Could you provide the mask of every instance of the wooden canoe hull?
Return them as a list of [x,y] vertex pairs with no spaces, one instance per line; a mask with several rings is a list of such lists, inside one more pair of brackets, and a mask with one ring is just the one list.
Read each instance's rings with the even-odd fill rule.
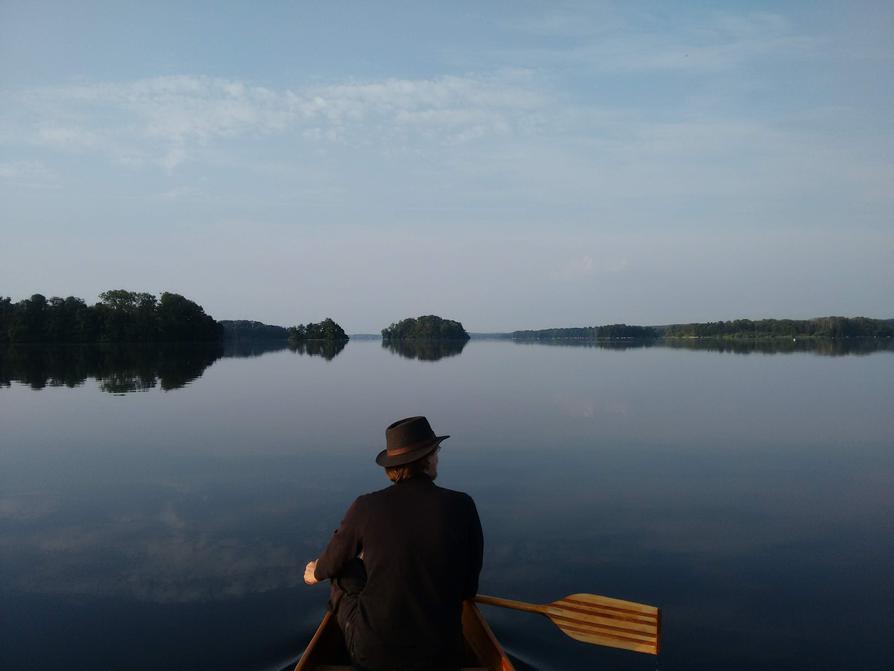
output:
[[[477,606],[472,602],[468,601],[463,604],[462,620],[465,645],[462,671],[515,671],[514,667],[506,655]],[[341,630],[331,612],[327,611],[296,666],[294,671],[351,671],[350,661]]]

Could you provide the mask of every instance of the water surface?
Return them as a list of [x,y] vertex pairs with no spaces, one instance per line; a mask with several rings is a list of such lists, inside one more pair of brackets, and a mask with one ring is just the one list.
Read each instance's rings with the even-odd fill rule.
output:
[[294,662],[324,612],[326,589],[302,585],[303,563],[317,555],[354,496],[388,484],[372,457],[382,448],[384,426],[399,417],[426,413],[438,433],[452,434],[442,450],[440,485],[470,492],[477,501],[487,541],[481,592],[531,601],[550,601],[574,592],[594,592],[663,607],[663,653],[656,658],[576,643],[537,615],[485,609],[495,631],[515,658],[536,669],[888,668],[889,611],[894,599],[894,413],[894,358],[888,344],[659,347],[570,347],[473,340],[465,346],[404,351],[373,341],[353,341],[341,350],[291,350],[254,344],[220,349],[188,348],[146,352],[123,348],[20,348],[0,358],[0,668],[281,669]]

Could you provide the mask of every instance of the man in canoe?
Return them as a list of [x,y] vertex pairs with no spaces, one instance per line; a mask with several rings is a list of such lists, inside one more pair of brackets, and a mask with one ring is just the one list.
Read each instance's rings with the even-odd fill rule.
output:
[[435,671],[460,669],[462,653],[462,601],[476,596],[483,555],[483,537],[476,506],[469,495],[436,486],[439,444],[449,436],[435,436],[426,417],[411,417],[394,422],[386,430],[386,448],[375,457],[393,484],[387,488],[361,496],[354,501],[320,558],[307,564],[304,579],[310,586],[322,580],[331,580],[330,606],[343,632],[355,667],[364,671]]

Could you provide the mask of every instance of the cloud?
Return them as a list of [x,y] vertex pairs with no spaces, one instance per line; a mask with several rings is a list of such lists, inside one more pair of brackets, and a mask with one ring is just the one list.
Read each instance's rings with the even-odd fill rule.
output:
[[62,148],[85,149],[94,147],[97,143],[97,138],[94,133],[84,129],[78,128],[69,128],[56,126],[40,127],[37,132],[38,143],[45,145]]
[[[170,173],[185,162],[197,148],[222,139],[290,133],[313,142],[334,142],[351,145],[379,144],[393,150],[409,143],[415,137],[449,145],[520,132],[550,101],[531,85],[531,73],[515,70],[485,75],[449,76],[421,80],[391,79],[369,82],[351,82],[295,89],[272,89],[230,79],[186,76],[157,77],[122,83],[95,82],[31,89],[12,95],[12,107],[20,111],[19,128],[36,145],[64,150],[99,151],[122,163],[139,164],[148,159]],[[34,118],[44,119],[38,126],[27,120]]]
[[0,183],[6,183],[15,187],[32,188],[36,189],[55,188],[58,184],[57,175],[40,162],[36,161],[14,161],[10,162],[0,162]]
[[[740,15],[717,13],[695,19],[686,17],[674,18],[640,15],[634,23],[620,14],[610,13],[596,20],[587,12],[559,11],[506,24],[510,29],[533,34],[565,37],[571,43],[560,47],[527,51],[527,60],[536,55],[538,62],[585,65],[589,68],[605,72],[667,71],[716,72],[731,69],[751,61],[772,57],[800,58],[820,54],[822,45],[819,40],[811,36],[798,33],[782,15],[766,12],[756,12]],[[521,52],[505,52],[520,57]]]
[[612,274],[624,272],[630,265],[629,259],[625,257],[609,257],[596,262],[591,255],[574,256],[560,266],[557,271],[553,274],[554,278],[565,281],[576,282],[585,280],[597,274]]
[[593,258],[587,254],[583,256],[574,258],[563,265],[558,272],[558,276],[563,279],[570,280],[577,280],[589,277],[593,275],[594,271]]

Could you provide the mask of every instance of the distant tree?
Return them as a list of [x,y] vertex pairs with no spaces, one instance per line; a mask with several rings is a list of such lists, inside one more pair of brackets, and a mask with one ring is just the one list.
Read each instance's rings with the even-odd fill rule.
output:
[[73,343],[102,342],[151,342],[163,340],[194,341],[216,341],[222,338],[221,327],[214,319],[204,313],[202,307],[178,294],[162,294],[161,304],[152,294],[118,289],[101,293],[96,305],[89,307],[82,299],[71,296],[64,299],[54,296],[48,300],[40,293],[14,304],[9,298],[0,297],[0,343],[29,343],[60,342]]
[[15,318],[15,308],[11,301],[11,297],[4,297],[0,296],[0,344],[9,342],[9,331]]
[[216,321],[205,313],[201,306],[179,294],[163,292],[160,297],[157,310],[158,318],[159,337],[162,342],[208,341],[216,341],[222,339],[222,329]]
[[228,340],[263,340],[268,341],[286,340],[288,337],[288,332],[286,328],[280,326],[270,325],[255,321],[243,320],[223,320],[219,322],[222,326],[224,330],[224,338]]
[[340,325],[330,318],[326,318],[321,322],[317,323],[299,324],[288,329],[288,339],[290,343],[295,343],[307,341],[318,340],[329,341],[333,342],[350,340]]
[[460,322],[439,317],[435,315],[425,315],[417,318],[408,318],[392,324],[388,327],[382,330],[383,340],[468,340],[470,337]]
[[514,340],[551,340],[555,339],[570,340],[623,339],[652,339],[658,337],[658,332],[650,327],[621,324],[615,324],[596,327],[576,327],[518,331],[511,333]]
[[753,321],[745,319],[703,323],[677,324],[666,327],[663,335],[668,338],[764,338],[787,337],[820,337],[831,338],[854,337],[894,337],[894,328],[883,320],[870,319],[863,317],[850,318],[840,317],[823,317],[809,320],[771,319]]
[[599,326],[597,330],[597,337],[601,339],[650,339],[657,338],[658,334],[656,330],[650,327],[621,324]]
[[113,342],[141,342],[157,340],[159,335],[158,315],[156,311],[156,298],[152,294],[119,289],[102,292],[99,296],[100,302],[95,306],[101,323],[102,339]]
[[48,302],[43,294],[35,294],[15,305],[15,313],[9,331],[8,337],[11,342],[36,343],[42,343],[46,341],[46,337]]

